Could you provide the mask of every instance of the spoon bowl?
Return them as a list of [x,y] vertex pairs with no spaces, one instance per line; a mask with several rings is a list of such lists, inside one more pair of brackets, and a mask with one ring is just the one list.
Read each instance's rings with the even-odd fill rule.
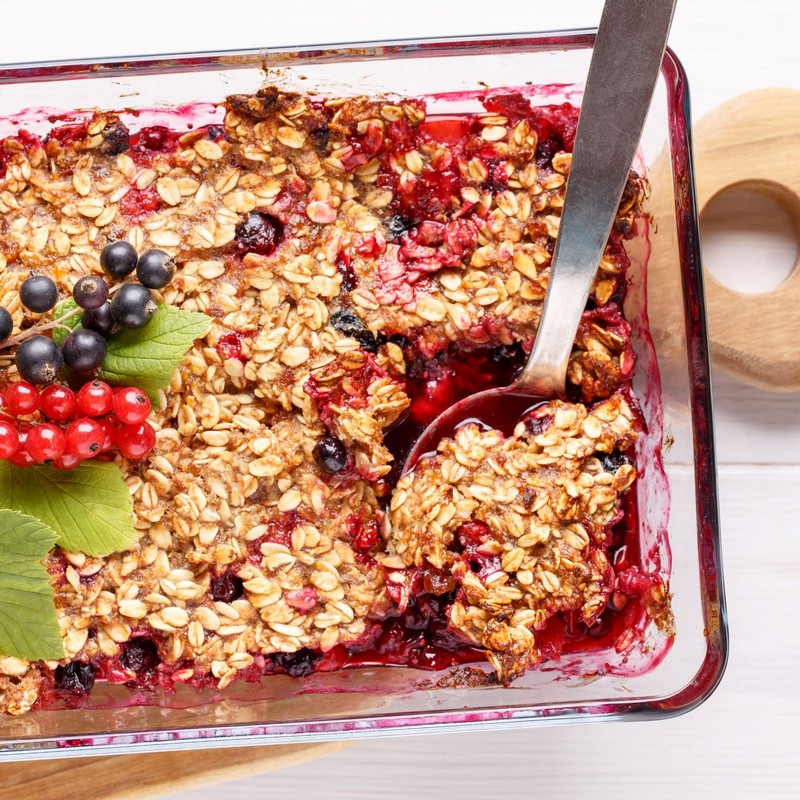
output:
[[475,423],[484,428],[499,430],[506,436],[510,436],[518,422],[534,409],[547,402],[547,398],[539,398],[519,388],[516,383],[508,387],[491,388],[466,397],[447,408],[428,425],[417,440],[406,458],[403,474],[409,472],[420,459],[435,454],[437,446],[442,439],[452,437],[459,428],[470,423]]

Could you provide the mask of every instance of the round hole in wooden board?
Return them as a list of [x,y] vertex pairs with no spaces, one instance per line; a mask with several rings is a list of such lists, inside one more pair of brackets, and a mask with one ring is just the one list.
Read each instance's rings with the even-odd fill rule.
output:
[[798,254],[797,226],[786,206],[775,197],[775,191],[768,194],[745,184],[740,187],[731,187],[719,193],[707,203],[700,220],[703,265],[718,282],[735,291],[746,294],[760,294],[775,290],[786,281],[796,266]]
[[[737,97],[716,108],[697,123],[693,131],[695,172],[698,210],[702,219],[713,201],[730,191],[747,190],[765,195],[781,205],[788,214],[796,231],[800,231],[800,92],[788,89],[765,89]],[[790,269],[776,288],[756,294],[738,291],[727,286],[705,268],[706,305],[712,361],[717,368],[761,388],[774,391],[800,391],[800,268]],[[751,275],[767,275],[765,261],[769,256],[757,250],[741,254],[750,262]]]

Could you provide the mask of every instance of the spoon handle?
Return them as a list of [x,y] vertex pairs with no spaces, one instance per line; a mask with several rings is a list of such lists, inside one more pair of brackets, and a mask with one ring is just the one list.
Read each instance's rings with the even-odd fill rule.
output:
[[561,222],[553,258],[547,292],[533,349],[517,384],[522,390],[542,396],[560,396],[564,394],[567,365],[579,323],[604,250],[639,141],[661,64],[676,0],[606,0],[594,46],[579,119]]

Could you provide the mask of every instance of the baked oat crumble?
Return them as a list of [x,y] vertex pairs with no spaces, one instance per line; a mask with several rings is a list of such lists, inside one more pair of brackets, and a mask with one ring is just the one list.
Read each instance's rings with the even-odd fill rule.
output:
[[[569,166],[575,110],[565,106],[534,110],[517,94],[485,99],[486,113],[455,124],[427,120],[423,100],[317,99],[269,88],[228,98],[224,123],[179,134],[155,127],[131,136],[117,114],[96,112],[88,120],[55,127],[46,139],[21,135],[0,141],[0,297],[19,332],[36,319],[19,304],[19,285],[33,271],[51,276],[65,295],[82,275],[100,274],[99,253],[108,242],[124,238],[139,251],[160,247],[178,262],[175,279],[155,296],[166,304],[211,316],[211,330],[190,349],[149,419],[157,433],[153,453],[138,463],[117,456],[133,499],[139,542],[132,550],[101,558],[53,550],[46,562],[52,577],[65,653],[62,664],[91,663],[99,678],[122,681],[209,681],[223,689],[238,676],[260,675],[297,654],[312,666],[338,649],[369,647],[377,627],[406,608],[421,566],[447,574],[447,621],[464,648],[482,648],[504,682],[537,661],[536,630],[558,611],[577,611],[587,623],[597,618],[615,583],[607,552],[611,528],[636,471],[625,459],[607,469],[597,454],[623,454],[633,442],[636,415],[622,393],[635,367],[629,328],[620,311],[627,261],[622,243],[638,213],[644,183],[632,174],[576,340],[568,375],[575,403],[553,402],[536,415],[552,424],[539,431],[522,422],[510,438],[475,427],[465,428],[398,484],[385,432],[409,417],[411,384],[454,347],[466,353],[529,348],[538,324]],[[0,657],[0,713],[21,714],[50,696],[56,664]],[[314,454],[324,437],[333,437],[346,447],[347,466],[332,475]],[[456,541],[478,561],[477,572],[449,546]],[[147,680],[142,665],[149,641],[155,644]],[[4,380],[17,380],[13,365]]]

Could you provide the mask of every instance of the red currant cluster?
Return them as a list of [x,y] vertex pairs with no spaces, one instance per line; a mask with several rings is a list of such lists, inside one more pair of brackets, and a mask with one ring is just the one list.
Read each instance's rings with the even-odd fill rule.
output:
[[85,384],[76,392],[61,384],[52,384],[41,390],[26,381],[9,384],[4,394],[0,391],[0,457],[17,466],[26,466],[46,462],[59,469],[73,469],[83,461],[116,449],[129,460],[143,459],[155,445],[155,431],[146,421],[151,409],[150,400],[144,392],[134,387],[113,388],[101,381],[93,381]]

